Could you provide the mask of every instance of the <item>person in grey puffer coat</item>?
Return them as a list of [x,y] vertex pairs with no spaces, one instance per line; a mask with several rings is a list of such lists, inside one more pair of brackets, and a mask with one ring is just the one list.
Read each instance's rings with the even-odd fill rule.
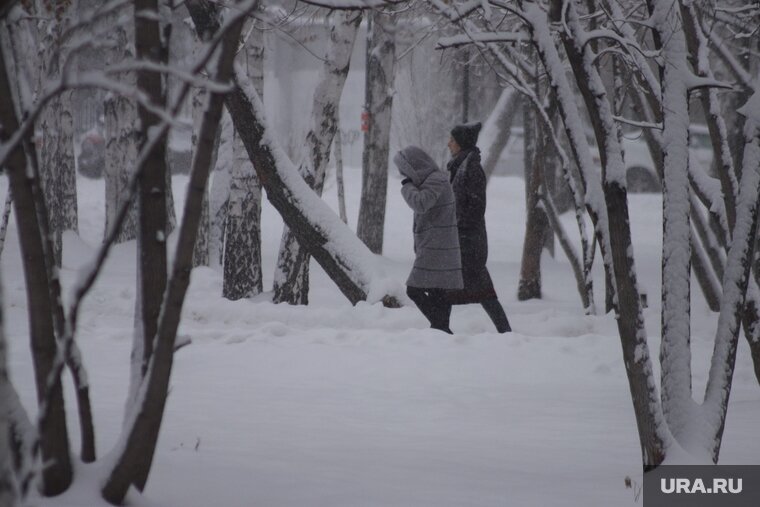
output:
[[407,280],[407,293],[430,322],[431,327],[452,334],[449,325],[451,306],[446,299],[446,290],[463,289],[463,283],[454,194],[447,174],[438,168],[430,156],[418,147],[410,146],[398,152],[394,157],[393,161],[404,178],[401,191],[403,198],[414,212],[414,247],[416,258],[411,272]]

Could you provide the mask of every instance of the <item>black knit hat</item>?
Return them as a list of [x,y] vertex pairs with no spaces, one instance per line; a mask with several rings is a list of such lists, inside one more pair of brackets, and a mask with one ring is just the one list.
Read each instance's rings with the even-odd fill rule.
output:
[[451,131],[451,135],[460,147],[463,150],[475,147],[477,143],[479,133],[481,129],[482,125],[479,121],[475,123],[462,124],[454,127]]

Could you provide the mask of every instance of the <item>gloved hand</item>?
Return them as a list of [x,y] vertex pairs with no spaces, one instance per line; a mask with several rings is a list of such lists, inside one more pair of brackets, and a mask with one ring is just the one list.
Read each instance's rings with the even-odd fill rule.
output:
[[410,183],[413,181],[408,177],[401,180],[401,184],[402,186],[408,183]]

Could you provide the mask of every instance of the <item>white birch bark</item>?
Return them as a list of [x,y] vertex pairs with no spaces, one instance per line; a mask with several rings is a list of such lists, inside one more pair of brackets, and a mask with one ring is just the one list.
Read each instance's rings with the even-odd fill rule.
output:
[[337,189],[337,194],[339,209],[339,215],[344,223],[347,223],[347,213],[346,208],[345,195],[342,147],[342,137],[340,127],[338,124],[334,141],[333,150],[335,158],[336,181]]
[[[321,195],[332,142],[337,128],[338,106],[349,68],[352,50],[362,14],[350,12],[334,12],[335,19],[330,31],[330,39],[325,55],[325,60],[319,84],[314,92],[311,129],[307,135],[304,156],[299,171],[309,185],[317,194]],[[285,227],[283,234],[274,281],[274,302],[287,302],[291,304],[308,304],[308,270],[309,256],[298,243],[293,233]],[[377,128],[377,135],[385,135],[384,140],[377,143],[376,175],[370,177],[366,172],[363,185],[371,184],[374,192],[371,198],[364,195],[367,190],[363,189],[362,198],[364,212],[360,211],[360,222],[373,223],[379,219],[382,225],[385,205],[385,191],[387,184],[388,130],[390,126],[390,96],[386,107],[376,112],[381,123],[369,129]],[[389,43],[391,62],[393,58],[393,39],[387,39],[379,53],[385,55]],[[387,70],[378,61],[369,65],[375,67],[375,73]],[[371,218],[362,219],[362,213],[368,213],[368,205],[376,212]],[[393,62],[389,70],[392,77]],[[382,246],[382,229],[379,238]],[[367,241],[359,232],[360,239]],[[383,161],[381,152],[385,153]],[[382,200],[381,212],[379,205]],[[378,238],[373,232],[374,239]]]
[[[208,192],[206,192],[202,204],[201,216],[193,254],[193,267],[204,266],[210,265],[209,235],[210,231],[209,204]],[[196,156],[197,140],[197,133],[199,132],[207,102],[208,93],[204,89],[195,88],[191,94],[193,123],[192,148],[193,157]],[[170,188],[169,184],[166,189]]]
[[[235,130],[232,142],[232,163],[229,182],[229,189],[224,230],[223,280],[223,297],[233,300],[250,297],[262,292],[263,288],[261,253],[261,215],[262,197],[261,184],[246,151],[239,134]],[[244,29],[244,33],[252,30],[244,48],[239,57],[249,79],[254,88],[261,97],[264,92],[263,68],[264,64],[264,32],[258,27],[251,25]]]
[[210,222],[209,243],[210,261],[213,266],[221,266],[223,261],[224,247],[224,232],[226,224],[229,199],[233,158],[233,143],[234,131],[229,114],[225,111],[222,119],[221,134],[216,165],[210,187],[209,206]]
[[12,196],[9,190],[8,190],[6,195],[4,208],[3,209],[2,218],[0,218],[0,258],[3,252],[7,229],[9,221],[11,211],[12,207]]
[[[46,106],[38,123],[38,148],[42,183],[50,219],[50,231],[54,236],[54,252],[56,265],[61,266],[62,246],[62,234],[64,230],[77,230],[76,178],[73,141],[73,117],[71,107],[72,90],[67,90],[56,97]],[[42,89],[46,82],[58,79],[68,56],[66,48],[59,40],[61,35],[71,23],[69,17],[76,12],[74,3],[63,9],[53,8],[47,3],[39,3],[37,10],[46,18],[39,33],[44,33],[39,46],[37,57],[42,64],[42,68],[38,75],[39,80],[38,89]]]
[[[117,211],[127,197],[127,188],[131,172],[135,166],[138,150],[138,114],[137,103],[126,97],[110,93],[106,97],[104,105],[105,127],[105,168],[104,173],[106,214],[104,238],[113,226]],[[108,58],[112,65],[116,65],[128,58],[134,58],[133,30],[130,25],[117,24],[111,32],[113,48]],[[133,240],[137,238],[137,204],[135,199],[117,237],[117,243]],[[136,86],[136,75],[131,71],[119,77],[123,82],[131,86]]]

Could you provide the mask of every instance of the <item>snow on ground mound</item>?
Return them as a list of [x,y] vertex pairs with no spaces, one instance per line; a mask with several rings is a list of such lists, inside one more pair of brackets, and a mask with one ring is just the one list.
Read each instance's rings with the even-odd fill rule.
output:
[[[311,306],[272,305],[268,293],[246,301],[223,301],[219,268],[194,269],[179,334],[193,340],[178,352],[171,390],[154,466],[144,497],[132,493],[129,504],[144,507],[346,506],[491,507],[510,505],[581,506],[638,505],[624,483],[626,475],[641,483],[639,445],[614,317],[584,315],[566,259],[543,257],[544,299],[518,303],[515,298],[524,230],[524,182],[515,178],[493,178],[488,188],[489,267],[515,333],[498,335],[480,306],[454,307],[451,336],[431,330],[414,306],[394,310],[364,303],[352,307],[313,262]],[[107,452],[119,434],[128,378],[135,291],[135,248],[133,242],[117,246],[83,309],[78,337],[90,375],[99,452]],[[26,303],[15,224],[11,225],[2,262],[12,376],[26,406],[34,413],[34,385],[27,340]],[[721,458],[723,463],[756,464],[760,446],[753,434],[760,415],[760,394],[745,343],[741,342]],[[649,295],[650,308],[645,312],[652,350],[658,349],[661,205],[658,196],[632,196],[631,215],[640,285]],[[82,179],[79,183],[81,237],[66,235],[63,281],[69,287],[103,235],[103,182]],[[413,261],[410,212],[400,199],[397,180],[389,179],[385,256],[393,275],[403,282]],[[694,393],[703,393],[715,324],[694,282],[693,356]],[[96,465],[77,468],[80,483],[61,498],[34,501],[38,506],[103,506],[95,496],[101,471]],[[265,204],[263,230],[265,288],[270,286],[281,233],[281,219]],[[360,186],[360,170],[346,170],[349,224],[355,224]],[[174,177],[175,204],[181,211],[187,177]],[[598,307],[603,303],[604,278],[598,268],[594,275]],[[328,180],[324,198],[336,209],[334,182]],[[71,410],[72,448],[77,449],[75,410]],[[565,216],[567,230],[575,230],[572,216]],[[66,402],[74,403],[69,380]]]

